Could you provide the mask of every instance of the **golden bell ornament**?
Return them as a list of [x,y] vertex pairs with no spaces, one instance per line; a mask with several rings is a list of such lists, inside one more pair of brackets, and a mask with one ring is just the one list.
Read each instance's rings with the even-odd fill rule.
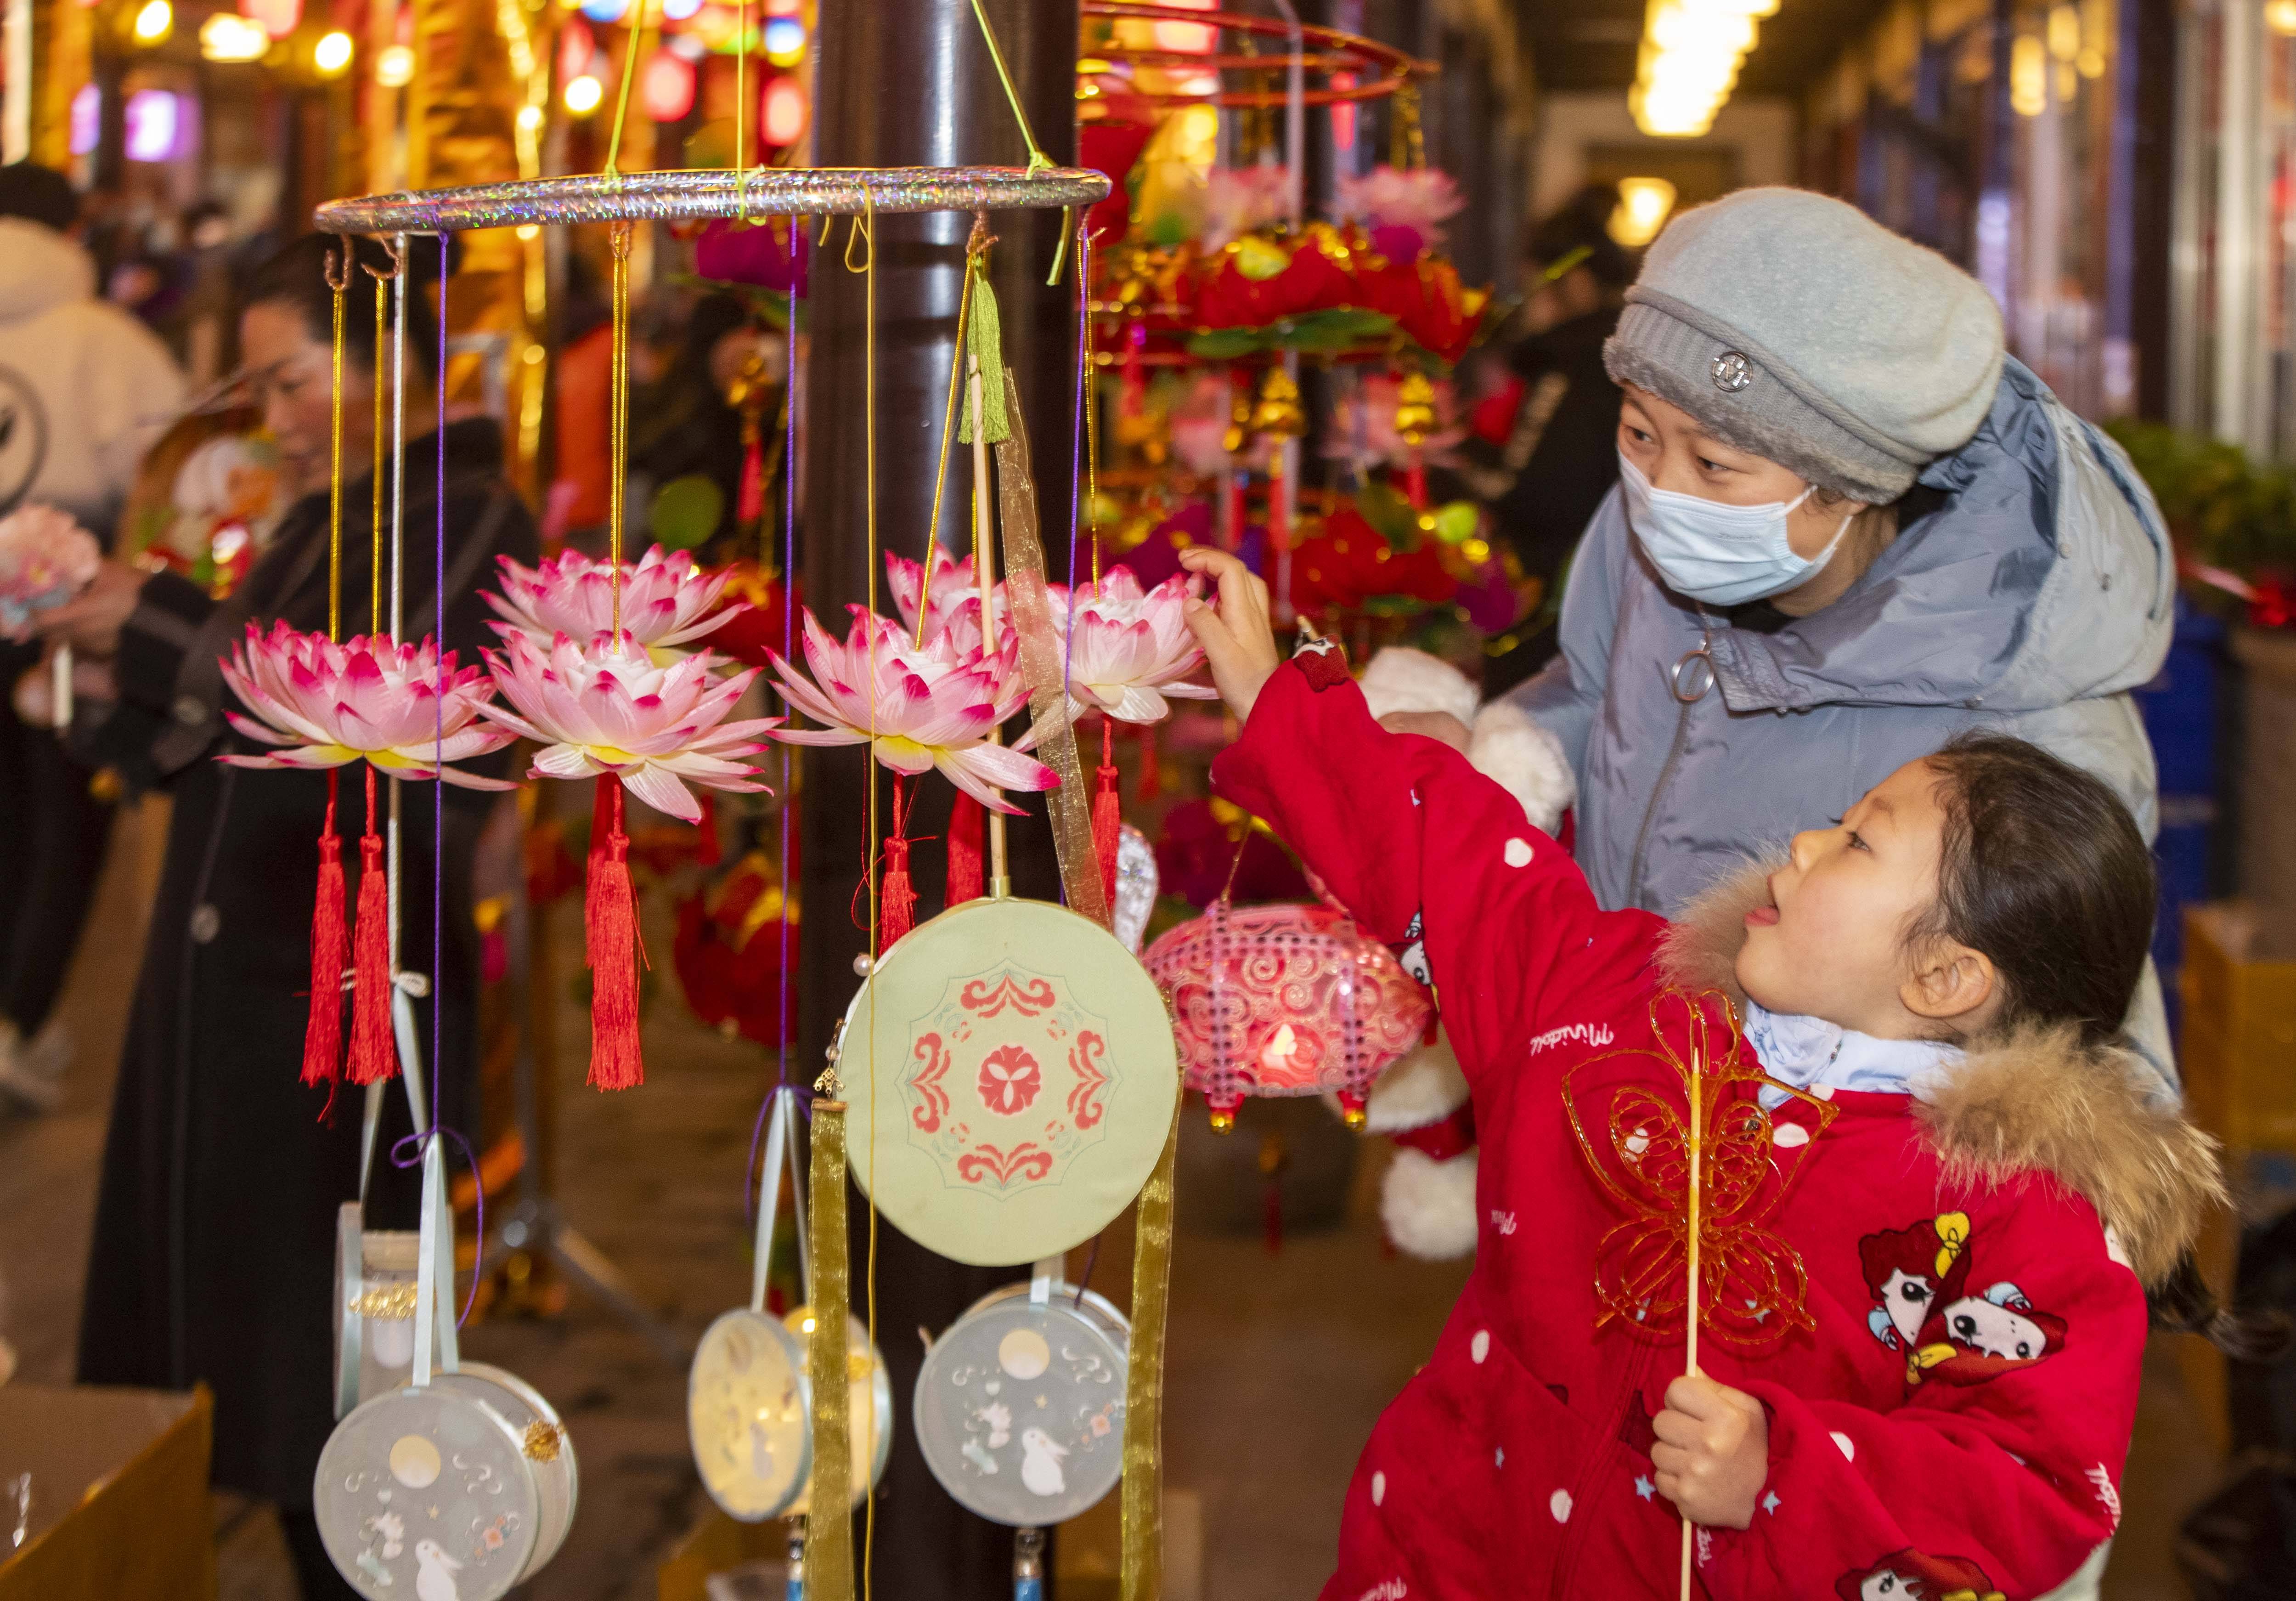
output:
[[1260,388],[1257,402],[1250,414],[1249,426],[1251,433],[1288,439],[1301,437],[1307,429],[1298,384],[1282,366],[1270,367]]
[[1436,425],[1433,386],[1424,374],[1414,370],[1403,375],[1398,386],[1394,429],[1404,443],[1414,448],[1422,445]]

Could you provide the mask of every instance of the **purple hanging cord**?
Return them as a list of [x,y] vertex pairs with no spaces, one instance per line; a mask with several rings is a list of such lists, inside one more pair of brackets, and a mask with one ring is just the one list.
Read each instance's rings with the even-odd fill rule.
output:
[[[754,1224],[758,1202],[758,1161],[763,1133],[776,1093],[791,1087],[789,1073],[790,999],[789,809],[791,800],[791,759],[789,745],[781,744],[780,805],[777,810],[778,843],[783,896],[779,938],[777,1026],[781,1033],[776,1081],[762,1102],[754,1124],[745,1177],[745,1217]],[[794,656],[795,477],[797,437],[795,397],[798,391],[797,291],[792,288],[788,298],[786,325],[787,345],[784,383],[783,543],[781,581],[783,591],[783,658]],[[792,225],[792,251],[799,250],[802,234]],[[797,1090],[801,1108],[808,1099],[800,1085]]]
[[[474,1227],[482,1249],[485,1237],[483,1178],[474,1149],[465,1136],[440,1122],[442,1085],[443,898],[444,855],[443,820],[443,710],[446,685],[444,635],[446,623],[447,409],[448,234],[440,233],[436,382],[436,497],[433,611],[435,626],[433,933],[430,989],[432,1011],[430,1127],[395,1143],[390,1154],[394,1165],[405,1169],[417,1164],[422,1145],[430,1139],[444,1139],[459,1147],[473,1178],[475,1200]],[[463,1326],[474,1307],[480,1276],[474,1271],[469,1293],[455,1324]],[[401,1156],[410,1144],[418,1154]]]

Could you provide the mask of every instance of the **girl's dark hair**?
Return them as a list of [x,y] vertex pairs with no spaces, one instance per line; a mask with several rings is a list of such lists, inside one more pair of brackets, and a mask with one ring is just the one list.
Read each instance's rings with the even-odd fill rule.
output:
[[[390,292],[366,268],[390,271],[390,255],[378,241],[313,233],[296,238],[253,270],[243,287],[242,306],[270,303],[292,308],[312,338],[324,345],[332,343],[333,293],[326,276],[347,248],[353,251],[355,269],[345,295],[345,358],[371,374],[376,371],[375,305],[377,294]],[[431,295],[439,273],[436,242],[420,237],[409,241],[410,276],[406,300],[406,342],[409,365],[427,382],[436,381],[438,328]]]
[[[1909,932],[1910,944],[1943,937],[1983,953],[1993,962],[2005,995],[1999,1025],[2075,1026],[2082,1047],[2095,1051],[2118,1041],[2149,950],[2157,895],[2152,859],[2128,809],[2102,781],[2027,742],[1996,734],[1967,734],[1928,759],[1939,779],[1945,825],[1937,901]],[[2236,1360],[2270,1360],[2289,1346],[2289,1321],[2279,1314],[2234,1310],[2218,1301],[2188,1250],[2165,1282],[2146,1297],[2155,1327],[2201,1334]]]
[[2272,1363],[2286,1353],[2291,1344],[2291,1324],[2286,1315],[2276,1310],[2234,1310],[2221,1303],[2202,1277],[2194,1252],[2186,1250],[2164,1284],[2146,1292],[2152,1327],[2202,1335],[2234,1361]]
[[1909,932],[1909,945],[1942,937],[1982,953],[1992,961],[2005,992],[2001,1026],[2073,1024],[2084,1047],[2102,1047],[2118,1038],[2146,961],[2154,920],[2156,882],[2152,857],[2127,807],[2104,783],[2030,743],[1997,734],[1966,734],[1927,759],[1938,776],[1945,821],[1937,900]]

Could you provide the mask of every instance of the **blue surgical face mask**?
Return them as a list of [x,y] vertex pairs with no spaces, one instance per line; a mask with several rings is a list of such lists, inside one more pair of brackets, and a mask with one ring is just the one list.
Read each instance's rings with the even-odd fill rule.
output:
[[1788,516],[1815,492],[1814,484],[1793,500],[1742,507],[1653,487],[1640,469],[1620,452],[1621,481],[1629,521],[1644,551],[1671,588],[1685,597],[1717,606],[1730,606],[1781,594],[1800,586],[1829,561],[1847,531],[1853,516],[1846,515],[1827,546],[1813,559],[1795,554],[1788,538]]

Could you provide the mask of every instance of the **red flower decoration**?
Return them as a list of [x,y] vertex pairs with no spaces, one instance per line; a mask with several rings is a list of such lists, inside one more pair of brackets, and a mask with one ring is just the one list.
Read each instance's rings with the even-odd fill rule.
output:
[[1490,296],[1488,290],[1467,290],[1455,267],[1446,258],[1423,254],[1414,261],[1395,261],[1362,252],[1355,256],[1356,303],[1394,317],[1398,326],[1424,349],[1447,363],[1456,363],[1472,343]]
[[1036,1097],[1042,1085],[1042,1072],[1035,1058],[1023,1047],[1009,1043],[987,1055],[982,1063],[976,1086],[985,1105],[993,1112],[1010,1117],[1025,1111]]
[[[1212,261],[1196,305],[1196,323],[1203,328],[1262,327],[1285,318],[1362,302],[1346,270],[1314,239],[1277,243],[1249,238],[1226,249]],[[1288,263],[1272,275],[1254,278],[1242,269],[1246,262],[1262,259],[1270,251],[1289,251]]]

